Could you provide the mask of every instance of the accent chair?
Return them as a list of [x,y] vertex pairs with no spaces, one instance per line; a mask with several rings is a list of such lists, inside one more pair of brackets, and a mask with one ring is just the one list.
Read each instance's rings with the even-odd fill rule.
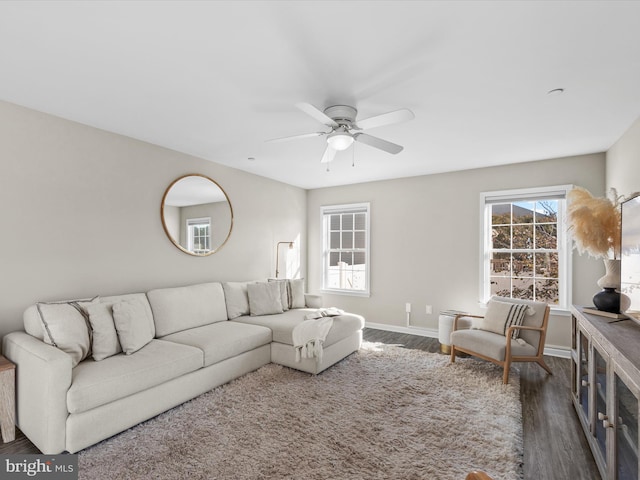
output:
[[[553,374],[544,361],[543,354],[550,309],[547,303],[493,296],[488,304],[485,316],[478,316],[465,314],[455,315],[451,337],[451,363],[455,362],[457,352],[462,352],[495,363],[503,368],[503,383],[508,384],[510,367],[513,362],[535,362],[550,374]],[[460,317],[474,318],[472,328],[458,329],[458,321]]]

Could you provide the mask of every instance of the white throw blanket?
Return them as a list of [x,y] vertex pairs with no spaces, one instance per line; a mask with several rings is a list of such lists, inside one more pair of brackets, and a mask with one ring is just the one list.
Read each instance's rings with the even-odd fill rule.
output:
[[319,319],[323,317],[330,317],[342,315],[345,312],[335,307],[329,307],[327,308],[323,308],[319,309],[314,312],[307,314],[304,319],[307,320]]
[[316,363],[322,362],[323,344],[329,331],[332,326],[334,320],[330,317],[322,317],[318,319],[305,320],[294,328],[292,333],[293,343],[296,354],[296,362],[300,362],[302,358],[316,358]]

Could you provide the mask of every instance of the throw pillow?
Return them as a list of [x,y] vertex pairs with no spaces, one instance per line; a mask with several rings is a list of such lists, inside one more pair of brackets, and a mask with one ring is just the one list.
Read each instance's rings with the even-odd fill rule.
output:
[[[509,327],[514,326],[519,326],[523,324],[525,314],[531,309],[528,305],[524,304],[504,302],[494,300],[490,300],[487,305],[487,311],[484,317],[479,323],[479,329],[490,331],[505,336]],[[512,338],[515,339],[519,337],[519,329],[513,332]]]
[[248,294],[247,288],[248,282],[224,282],[222,285],[224,291],[227,314],[229,320],[245,315],[249,315],[250,312]]
[[303,308],[307,305],[305,304],[304,287],[304,279],[295,279],[293,280],[289,280],[290,292],[290,308]]
[[73,368],[91,353],[91,331],[87,312],[83,309],[97,299],[97,297],[91,300],[83,300],[54,303],[37,303],[36,307],[42,324],[44,342],[58,348],[71,356]]
[[113,317],[117,335],[123,351],[127,356],[139,350],[151,341],[155,335],[155,330],[153,319],[149,316],[145,305],[139,300],[133,300],[123,301],[113,305]]
[[112,313],[113,309],[113,304],[107,303],[96,303],[88,306],[87,311],[89,315],[89,321],[93,332],[92,345],[92,356],[95,361],[99,361],[121,352],[122,350],[117,334]]
[[283,313],[281,297],[281,290],[278,282],[265,282],[252,284],[247,285],[250,311],[251,316],[267,315]]
[[268,279],[269,282],[274,282],[280,284],[281,302],[283,311],[288,311],[289,309],[290,298],[289,291],[289,284],[288,280],[284,279],[281,280],[277,279]]

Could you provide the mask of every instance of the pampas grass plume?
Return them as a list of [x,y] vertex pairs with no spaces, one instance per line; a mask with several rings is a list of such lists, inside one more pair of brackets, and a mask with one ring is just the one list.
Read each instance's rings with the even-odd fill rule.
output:
[[589,191],[580,187],[576,187],[567,193],[568,207],[568,231],[572,234],[576,248],[581,254],[585,252],[591,256],[598,258],[608,258],[609,254],[613,252],[613,258],[618,258],[620,253],[620,225],[621,219],[619,207],[619,198],[616,191],[612,189],[613,200],[593,197]]

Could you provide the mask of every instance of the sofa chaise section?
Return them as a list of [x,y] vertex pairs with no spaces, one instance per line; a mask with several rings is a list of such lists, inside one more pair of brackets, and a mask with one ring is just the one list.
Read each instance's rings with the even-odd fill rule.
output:
[[322,360],[318,361],[314,358],[303,358],[297,362],[293,339],[293,329],[305,319],[306,315],[313,313],[316,309],[293,309],[277,315],[253,316],[243,316],[236,318],[231,322],[268,327],[273,333],[273,341],[271,345],[271,358],[272,362],[314,374],[318,374],[360,348],[362,341],[362,332],[365,322],[363,316],[347,313],[332,317],[333,324],[323,344]]

